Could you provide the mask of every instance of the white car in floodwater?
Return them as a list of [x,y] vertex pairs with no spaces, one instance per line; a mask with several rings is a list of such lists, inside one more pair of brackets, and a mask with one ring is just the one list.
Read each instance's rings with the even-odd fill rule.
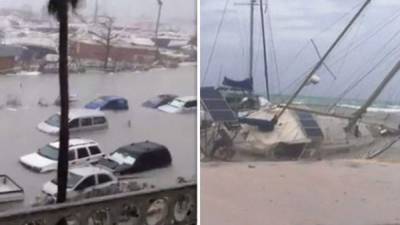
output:
[[[110,172],[104,169],[98,167],[90,166],[75,168],[69,170],[67,181],[67,199],[72,199],[86,194],[95,190],[105,189],[118,184],[118,179]],[[43,185],[42,192],[54,199],[56,199],[57,191],[57,179],[55,178]]]
[[[22,156],[19,161],[24,166],[32,170],[40,173],[52,171],[57,169],[58,160],[59,152],[59,142],[52,142],[41,148],[37,152]],[[79,138],[79,139],[69,139],[68,161],[70,166],[92,163],[96,162],[106,156],[101,151],[98,143],[92,140]]]
[[[79,131],[89,130],[104,129],[108,127],[107,120],[104,113],[100,111],[96,110],[82,109],[72,109],[69,113],[69,128],[70,132]],[[55,135],[59,133],[60,129],[60,113],[56,113],[50,117],[46,120],[38,124],[37,128],[42,132]]]
[[178,97],[169,103],[165,105],[158,107],[159,110],[170,113],[184,113],[195,112],[197,108],[197,100],[195,96],[187,96],[183,97]]

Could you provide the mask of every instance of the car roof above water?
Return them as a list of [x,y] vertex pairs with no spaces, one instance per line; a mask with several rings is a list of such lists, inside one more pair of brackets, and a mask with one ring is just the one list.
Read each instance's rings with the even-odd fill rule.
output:
[[196,100],[196,96],[184,96],[175,98],[176,100],[180,100],[185,102],[189,101],[193,101]]
[[111,175],[111,173],[107,170],[99,167],[91,166],[84,166],[82,167],[77,167],[70,169],[70,171],[71,173],[86,177],[87,176],[89,176],[95,174],[103,173]]
[[[101,117],[105,117],[105,114],[102,112],[97,110],[83,109],[71,109],[69,113],[69,119],[72,120],[77,118],[86,117],[94,117],[98,116]],[[57,113],[60,114],[60,113],[61,112]]]
[[[69,148],[74,147],[84,146],[89,145],[98,145],[98,143],[93,140],[89,139],[78,138],[74,138],[69,140]],[[59,141],[57,141],[49,143],[49,145],[53,147],[58,149],[59,147]]]
[[142,141],[144,142],[139,142],[130,144],[125,146],[120,147],[117,151],[121,149],[128,151],[136,155],[139,155],[147,152],[160,151],[168,151],[168,150],[165,146],[154,142],[148,141]]

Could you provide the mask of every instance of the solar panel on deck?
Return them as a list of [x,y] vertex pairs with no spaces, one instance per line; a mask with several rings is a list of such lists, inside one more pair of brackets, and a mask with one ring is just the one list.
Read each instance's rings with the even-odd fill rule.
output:
[[237,120],[236,116],[233,112],[229,111],[209,111],[210,114],[214,121],[235,121]]
[[313,117],[311,113],[298,111],[297,114],[300,120],[306,119],[310,119],[310,118],[312,119]]
[[323,136],[322,132],[320,128],[306,128],[304,129],[308,137],[312,137],[310,138],[317,137],[321,137]]
[[201,98],[204,99],[223,99],[220,93],[216,90],[215,89],[214,87],[202,87],[200,91]]
[[206,104],[208,110],[226,110],[230,111],[230,109],[226,102],[222,100],[219,100],[207,99],[203,102]]
[[319,128],[319,127],[316,121],[314,120],[300,120],[301,124],[302,122],[303,127],[314,127]]
[[317,122],[315,120],[312,114],[308,112],[304,112],[298,111],[296,112],[299,118],[299,121],[304,131],[307,136],[308,137],[312,139],[318,139],[323,137],[323,134],[321,129]]
[[212,87],[204,87],[202,88],[201,89],[201,100],[205,109],[210,115],[213,120],[217,122],[237,121],[237,119],[236,115],[231,109],[219,92]]

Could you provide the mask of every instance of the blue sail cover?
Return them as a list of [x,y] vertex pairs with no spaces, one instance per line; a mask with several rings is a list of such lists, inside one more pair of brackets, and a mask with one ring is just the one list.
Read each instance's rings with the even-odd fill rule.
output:
[[224,85],[236,88],[245,89],[243,90],[252,91],[253,89],[253,82],[252,78],[248,78],[244,80],[240,81],[233,80],[226,77],[224,77],[223,84]]

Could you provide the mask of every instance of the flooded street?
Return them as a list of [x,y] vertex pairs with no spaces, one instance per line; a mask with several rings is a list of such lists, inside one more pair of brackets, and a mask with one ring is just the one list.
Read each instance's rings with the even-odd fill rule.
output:
[[[72,108],[80,107],[100,95],[118,95],[127,98],[129,102],[130,110],[125,112],[105,112],[109,123],[109,128],[101,131],[91,131],[71,134],[71,137],[89,138],[98,142],[105,153],[110,153],[120,146],[139,141],[150,140],[167,146],[171,152],[173,160],[171,167],[140,174],[151,183],[157,187],[175,184],[178,176],[190,178],[195,174],[196,162],[196,114],[168,114],[157,110],[141,107],[142,102],[159,94],[166,93],[183,96],[190,95],[196,95],[196,67],[192,65],[186,65],[176,69],[160,69],[143,72],[127,72],[112,74],[105,74],[101,72],[88,72],[84,74],[70,74],[70,92],[78,95],[79,101],[73,104]],[[40,174],[31,171],[20,165],[18,161],[20,156],[33,152],[50,142],[58,139],[58,137],[45,134],[36,129],[37,124],[46,119],[52,114],[59,111],[59,107],[52,105],[59,92],[58,77],[54,75],[42,75],[38,76],[0,76],[0,105],[4,105],[8,95],[16,95],[22,100],[22,106],[15,111],[5,107],[0,110],[0,139],[2,154],[0,158],[1,173],[8,175],[23,187],[25,191],[25,205],[31,203],[40,192],[43,184],[55,176],[55,172]],[[48,107],[40,107],[37,103],[41,97],[52,104]],[[131,121],[130,128],[127,122]]]

